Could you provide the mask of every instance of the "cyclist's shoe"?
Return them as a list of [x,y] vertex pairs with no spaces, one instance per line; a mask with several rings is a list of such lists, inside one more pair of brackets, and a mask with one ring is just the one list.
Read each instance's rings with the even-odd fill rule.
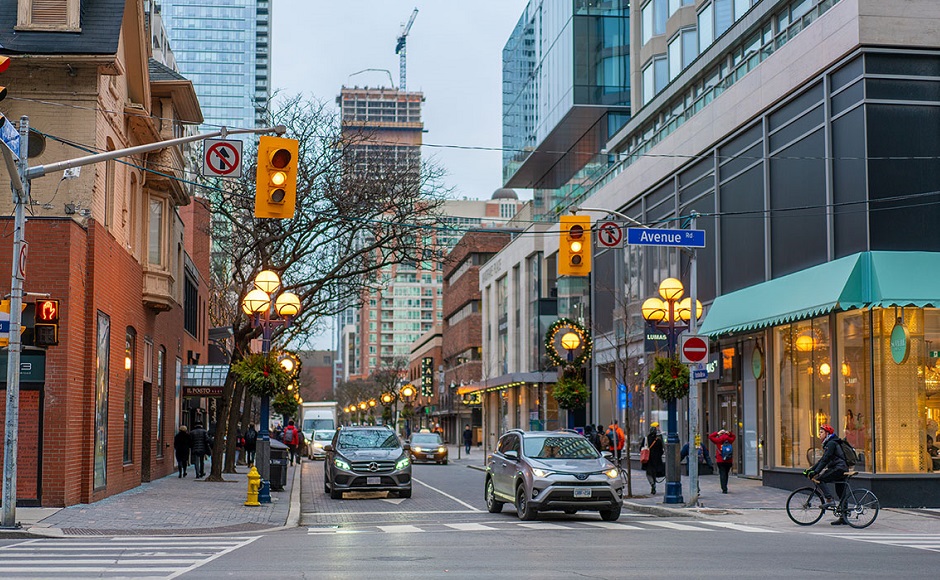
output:
[[833,499],[829,498],[831,499],[826,499],[824,503],[820,506],[823,509],[827,509],[836,506],[836,502]]
[[830,521],[830,525],[836,526],[839,525],[847,525],[847,523],[844,519],[840,518],[831,522]]

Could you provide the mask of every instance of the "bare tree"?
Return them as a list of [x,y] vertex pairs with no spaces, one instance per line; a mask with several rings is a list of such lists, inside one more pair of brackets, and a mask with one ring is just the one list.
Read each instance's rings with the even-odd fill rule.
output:
[[[252,171],[211,191],[213,256],[210,302],[211,324],[232,327],[231,362],[236,362],[249,352],[250,342],[262,333],[239,308],[239,301],[252,287],[254,277],[262,270],[274,270],[281,278],[280,292],[292,292],[299,297],[303,308],[288,327],[276,327],[271,341],[281,344],[301,344],[321,330],[324,320],[350,306],[360,305],[362,297],[385,286],[391,265],[434,258],[425,232],[434,232],[443,221],[438,212],[446,193],[439,183],[444,172],[438,167],[404,155],[400,148],[376,145],[372,135],[343,131],[338,119],[324,103],[296,97],[285,100],[271,115],[271,123],[287,126],[287,137],[299,140],[296,212],[292,220],[254,218],[255,183]],[[213,453],[220,458],[228,432],[233,428],[244,397],[237,395],[231,374],[224,388]],[[210,480],[221,480],[223,462],[214,460]]]

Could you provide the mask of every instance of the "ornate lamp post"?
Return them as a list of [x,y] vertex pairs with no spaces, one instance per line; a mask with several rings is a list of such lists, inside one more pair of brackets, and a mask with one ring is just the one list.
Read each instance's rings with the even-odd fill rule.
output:
[[[273,330],[279,326],[288,327],[295,316],[299,313],[301,306],[299,298],[293,293],[286,292],[275,295],[280,286],[280,279],[274,271],[264,270],[257,275],[254,281],[255,288],[247,293],[242,301],[242,311],[251,318],[253,327],[260,327],[262,332],[262,353],[266,355],[270,353]],[[260,467],[262,483],[258,499],[259,503],[270,503],[270,442],[269,429],[270,397],[264,394],[261,398],[260,421],[260,428],[257,447],[257,463]]]
[[391,422],[394,424],[395,415],[397,411],[397,400],[395,394],[390,392],[386,392],[381,395],[380,399],[382,403],[386,410],[383,414],[383,422],[387,424],[388,418],[387,420],[388,410],[389,406],[395,403],[395,409],[391,413]]
[[[661,298],[653,297],[646,300],[642,306],[642,315],[644,319],[667,333],[668,356],[673,359],[676,355],[676,344],[679,334],[688,327],[687,323],[692,317],[691,299],[687,297],[683,299],[684,288],[680,280],[668,277],[659,284],[659,294]],[[668,398],[667,404],[666,477],[666,491],[664,503],[671,504],[683,503],[681,479],[679,472],[679,441],[677,427],[677,403],[675,398]],[[697,319],[702,315],[702,304],[696,300],[695,317]]]
[[406,384],[401,389],[399,393],[401,398],[405,401],[405,411],[403,411],[406,416],[405,429],[406,435],[410,437],[411,427],[411,405],[413,397],[416,395],[416,389],[410,384]]

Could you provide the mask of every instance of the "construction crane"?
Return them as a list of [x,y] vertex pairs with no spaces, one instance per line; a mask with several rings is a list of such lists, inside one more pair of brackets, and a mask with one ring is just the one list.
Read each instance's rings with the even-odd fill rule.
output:
[[395,53],[400,56],[400,85],[399,90],[405,93],[406,89],[406,39],[418,13],[418,9],[415,8],[407,24],[402,25],[401,33],[397,39]]

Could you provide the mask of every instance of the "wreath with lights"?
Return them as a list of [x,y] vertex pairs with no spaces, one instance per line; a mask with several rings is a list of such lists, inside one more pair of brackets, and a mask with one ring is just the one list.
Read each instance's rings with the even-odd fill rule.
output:
[[271,407],[276,414],[283,415],[293,418],[297,417],[298,408],[300,404],[295,391],[283,391],[275,395],[271,402]]
[[690,374],[688,366],[682,363],[676,357],[657,357],[647,379],[647,383],[660,399],[667,401],[686,397],[689,392],[689,384]]
[[[591,355],[593,344],[590,332],[573,320],[566,318],[561,318],[552,323],[546,333],[544,345],[548,357],[555,366],[564,367],[580,367],[588,361]],[[563,329],[571,330],[578,334],[581,341],[581,353],[570,362],[560,353],[556,350],[555,343],[556,336]]]
[[559,407],[567,410],[584,408],[590,395],[587,387],[581,377],[581,370],[573,367],[567,367],[562,373],[552,390],[552,395]]
[[240,360],[231,367],[230,372],[234,375],[237,382],[244,384],[249,393],[255,396],[267,396],[272,397],[286,391],[286,386],[291,383],[291,378],[281,365],[274,354],[255,353],[247,356]]

